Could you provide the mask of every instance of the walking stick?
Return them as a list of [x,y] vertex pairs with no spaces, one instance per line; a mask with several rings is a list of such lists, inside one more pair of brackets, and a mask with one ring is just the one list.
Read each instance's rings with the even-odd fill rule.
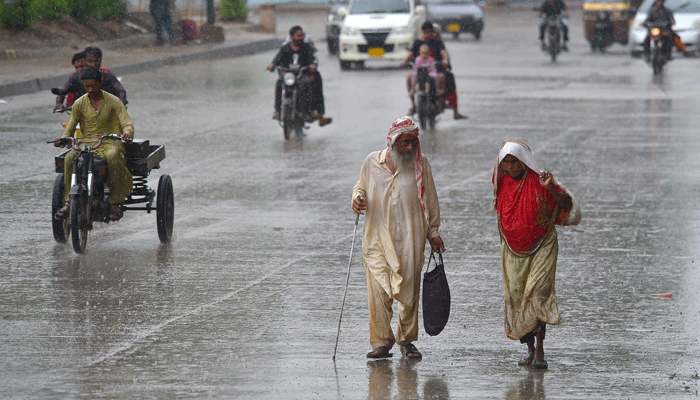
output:
[[354,229],[352,243],[350,253],[345,290],[342,303],[338,325],[337,334],[335,344],[334,351],[332,359],[335,361],[340,331],[342,317],[348,289],[350,272],[352,257],[354,249],[356,234],[360,214],[356,214],[355,224]]

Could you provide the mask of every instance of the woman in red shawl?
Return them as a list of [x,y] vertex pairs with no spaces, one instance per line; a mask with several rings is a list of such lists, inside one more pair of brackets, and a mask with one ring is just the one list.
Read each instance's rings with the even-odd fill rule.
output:
[[503,283],[505,299],[505,328],[507,337],[528,344],[528,355],[519,361],[519,365],[530,365],[535,368],[548,368],[547,363],[544,359],[543,343],[545,336],[546,324],[557,325],[563,321],[559,313],[555,292],[555,277],[558,248],[558,242],[555,224],[564,225],[577,224],[580,220],[580,209],[573,195],[565,188],[556,182],[549,171],[539,172],[529,147],[520,140],[507,140],[501,146],[494,169],[493,179],[495,200],[494,207],[498,215],[498,223],[502,246]]

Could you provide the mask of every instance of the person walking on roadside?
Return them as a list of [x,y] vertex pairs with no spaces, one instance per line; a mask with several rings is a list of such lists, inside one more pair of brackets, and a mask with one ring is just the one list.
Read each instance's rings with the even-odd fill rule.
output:
[[[387,135],[387,148],[370,153],[363,162],[358,180],[354,186],[352,196],[352,210],[359,214],[366,212],[364,228],[362,261],[366,271],[369,315],[369,338],[373,350],[367,354],[367,358],[383,358],[392,356],[390,350],[397,342],[404,357],[419,359],[422,355],[413,343],[418,337],[418,318],[420,275],[424,261],[424,253],[426,238],[435,252],[442,252],[446,249],[439,234],[440,216],[438,199],[429,162],[421,152],[418,127],[410,117],[404,116],[394,121]],[[392,305],[395,299],[397,303],[398,325],[396,336],[391,329]]]
[[173,46],[176,42],[170,8],[170,0],[150,0],[150,6],[149,4],[150,11],[155,23],[155,28],[157,41],[156,44],[161,47],[164,44],[163,31],[167,31],[169,42]]
[[554,179],[550,171],[540,172],[528,146],[520,140],[506,140],[500,147],[492,177],[494,188],[494,209],[497,213],[501,242],[503,285],[505,300],[505,331],[508,338],[527,344],[529,353],[517,363],[543,369],[549,367],[544,358],[543,344],[547,324],[557,325],[563,322],[559,312],[555,292],[555,278],[558,250],[558,240],[555,225],[574,225],[579,223],[581,216],[579,206],[572,194]]

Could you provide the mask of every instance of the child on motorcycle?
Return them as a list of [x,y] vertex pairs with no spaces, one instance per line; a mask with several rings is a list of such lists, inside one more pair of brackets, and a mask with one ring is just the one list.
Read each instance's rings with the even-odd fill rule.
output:
[[438,75],[435,58],[432,57],[429,45],[423,43],[419,50],[419,56],[415,58],[413,71],[411,75],[410,87],[408,89],[413,108],[415,108],[415,101],[413,97],[417,81],[418,70],[423,68],[428,69],[428,73],[434,82],[433,86],[436,90],[440,89],[444,86],[440,75]]

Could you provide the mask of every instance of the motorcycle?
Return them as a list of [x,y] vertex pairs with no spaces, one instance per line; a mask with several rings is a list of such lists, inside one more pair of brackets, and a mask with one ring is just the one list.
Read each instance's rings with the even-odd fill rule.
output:
[[602,53],[608,47],[614,43],[613,28],[612,22],[610,20],[610,15],[609,11],[599,11],[596,19],[593,25],[593,37],[591,41],[591,48],[593,52],[598,50]]
[[556,62],[557,55],[562,51],[561,41],[562,43],[561,32],[561,16],[549,16],[546,20],[547,39],[546,48],[546,52],[550,54],[552,62]]
[[418,68],[416,72],[416,83],[414,89],[414,99],[419,119],[419,124],[421,129],[425,129],[429,125],[431,130],[435,128],[436,116],[442,112],[440,105],[440,97],[436,85],[435,79],[429,76],[429,72],[428,68]]
[[309,85],[303,81],[304,77],[304,73],[309,67],[293,68],[286,68],[277,66],[278,75],[282,85],[280,116],[279,122],[283,129],[283,135],[286,140],[290,138],[292,131],[298,137],[304,137],[303,129],[308,128],[305,123],[313,118],[306,112],[308,97]]
[[[52,218],[54,239],[60,243],[65,243],[71,237],[74,251],[79,254],[85,251],[89,231],[93,229],[93,222],[110,222],[110,205],[107,201],[109,190],[107,183],[108,170],[106,160],[93,152],[107,140],[122,140],[118,135],[102,135],[94,146],[78,147],[76,139],[72,137],[62,138],[47,143],[59,142],[70,149],[55,157],[57,177],[54,182],[52,201],[52,216],[63,206],[65,190],[64,177],[64,163],[66,154],[72,149],[76,152],[74,157],[69,196],[70,204],[68,217],[64,219]],[[160,241],[167,244],[172,238],[174,211],[173,185],[169,175],[161,175],[157,193],[146,186],[146,177],[151,169],[159,167],[159,162],[165,158],[164,146],[150,146],[147,140],[136,143],[130,143],[127,147],[127,165],[133,177],[133,187],[132,192],[121,207],[121,211],[130,210],[145,210],[150,214],[154,198],[156,202],[157,224]],[[128,205],[147,202],[146,207],[133,207]]]
[[645,24],[648,30],[649,40],[649,56],[648,61],[652,65],[653,75],[657,75],[661,73],[665,64],[671,60],[672,43],[671,32],[669,28],[669,23],[665,21],[658,22],[650,22]]

